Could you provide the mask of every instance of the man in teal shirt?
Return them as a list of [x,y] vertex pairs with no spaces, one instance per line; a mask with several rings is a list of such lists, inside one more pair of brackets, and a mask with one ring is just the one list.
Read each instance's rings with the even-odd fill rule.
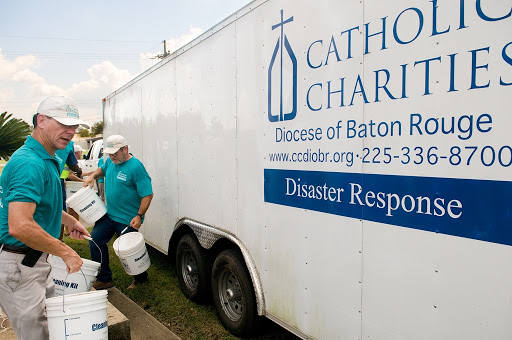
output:
[[[96,244],[89,242],[92,260],[98,262],[103,258],[96,282],[93,285],[95,289],[106,289],[113,286],[112,275],[108,260],[108,243],[115,233],[119,236],[124,230],[128,232],[136,232],[140,228],[153,196],[151,180],[144,166],[139,160],[129,153],[126,139],[119,135],[113,135],[107,138],[104,147],[104,153],[109,155],[105,162],[85,180],[84,185],[93,185],[94,180],[105,176],[105,193],[108,213],[97,221],[91,234]],[[127,288],[131,290],[147,280],[147,271],[134,276],[134,282]],[[96,243],[101,250],[99,252]]]
[[54,287],[50,274],[51,268],[47,260],[48,253],[61,257],[66,264],[69,273],[77,272],[82,267],[82,260],[76,252],[64,243],[58,240],[61,222],[67,226],[71,237],[82,240],[84,235],[90,236],[86,229],[73,217],[62,211],[62,199],[58,161],[55,155],[56,150],[65,148],[73,136],[79,124],[88,125],[78,119],[78,109],[74,101],[64,97],[47,97],[39,106],[36,115],[37,124],[32,135],[28,137],[26,143],[14,153],[4,169],[0,181],[0,269],[0,305],[10,320],[14,331],[18,339],[48,339],[48,330],[46,317],[44,313],[44,299],[53,296]]

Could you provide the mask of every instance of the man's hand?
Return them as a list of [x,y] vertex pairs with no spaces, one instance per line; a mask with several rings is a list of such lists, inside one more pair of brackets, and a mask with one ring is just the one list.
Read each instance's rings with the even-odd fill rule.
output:
[[84,181],[84,187],[91,186],[89,187],[93,188],[95,179],[98,179],[103,177],[104,175],[102,170],[101,167],[99,167],[88,176]]
[[67,231],[66,235],[69,235],[71,238],[76,239],[84,239],[83,235],[91,237],[90,236],[90,235],[86,228],[74,217],[63,211],[62,214],[62,222],[66,227]]
[[66,264],[68,273],[71,274],[77,272],[81,269],[83,262],[83,261],[78,254],[71,249],[71,252],[69,252],[69,255],[65,256],[62,257],[62,259],[65,263]]
[[84,239],[83,235],[91,237],[89,236],[91,236],[89,232],[87,230],[80,222],[76,221],[76,222],[70,225],[67,225],[68,233],[69,231],[69,236],[74,239]]
[[84,178],[83,185],[85,187],[90,186],[92,189],[94,185],[94,176],[90,176],[85,179]]
[[131,227],[137,230],[141,227],[142,222],[142,218],[138,215],[132,219],[130,223],[130,227]]

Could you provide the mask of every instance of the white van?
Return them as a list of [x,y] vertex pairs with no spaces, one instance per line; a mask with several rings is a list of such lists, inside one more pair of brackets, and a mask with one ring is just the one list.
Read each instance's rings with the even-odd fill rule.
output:
[[97,169],[99,160],[103,155],[103,139],[94,141],[87,155],[85,155],[83,159],[79,161],[79,165],[84,173],[88,173],[93,171]]

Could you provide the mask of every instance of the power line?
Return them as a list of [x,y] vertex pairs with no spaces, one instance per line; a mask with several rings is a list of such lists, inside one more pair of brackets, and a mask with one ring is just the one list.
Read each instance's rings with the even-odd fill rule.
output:
[[[74,99],[75,102],[80,103],[97,103],[95,102],[101,103],[101,99],[103,98],[97,97],[100,99],[95,98],[89,99]],[[11,103],[26,103],[30,100],[13,101],[7,100],[9,101],[0,101],[0,104]],[[36,102],[38,101],[33,101]]]
[[[26,101],[0,101],[0,106],[4,106],[22,108],[32,107],[35,105],[39,105],[39,101],[30,101],[32,102]],[[76,103],[80,106],[87,106],[96,105],[100,106],[102,104],[102,100],[100,97],[99,99],[83,100],[75,100]]]
[[[21,56],[32,55],[36,56],[40,58],[48,58],[71,59],[104,59],[106,58],[116,60],[137,60],[141,58],[141,55],[127,54],[110,54],[106,53],[102,54],[88,54],[57,52],[31,52],[9,51],[2,51],[2,55],[8,57],[17,57]],[[148,56],[146,59],[150,59]]]
[[[66,52],[44,51],[29,51],[9,50],[2,50],[2,53],[6,53],[27,54],[35,53],[40,54],[50,54],[69,55],[82,55],[85,53],[83,52]],[[99,56],[103,55],[108,56],[122,56],[131,55],[129,54],[124,53],[120,53],[102,52],[104,53],[100,53],[90,54],[91,55],[99,55]]]
[[0,37],[13,38],[34,39],[55,40],[79,41],[98,42],[106,42],[113,43],[111,42],[122,43],[154,43],[154,41],[141,41],[121,40],[117,40],[95,39],[86,39],[72,38],[50,37],[45,37],[27,36],[5,35],[1,35],[0,33]]

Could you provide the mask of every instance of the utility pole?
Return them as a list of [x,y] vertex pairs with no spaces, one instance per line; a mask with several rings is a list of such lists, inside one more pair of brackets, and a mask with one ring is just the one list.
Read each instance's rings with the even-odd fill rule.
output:
[[166,40],[163,41],[164,47],[164,57],[165,57],[169,54],[166,47]]
[[164,52],[163,54],[155,55],[157,56],[150,58],[153,59],[163,59],[169,55],[168,51],[167,50],[166,44],[166,40],[163,41],[164,47]]

